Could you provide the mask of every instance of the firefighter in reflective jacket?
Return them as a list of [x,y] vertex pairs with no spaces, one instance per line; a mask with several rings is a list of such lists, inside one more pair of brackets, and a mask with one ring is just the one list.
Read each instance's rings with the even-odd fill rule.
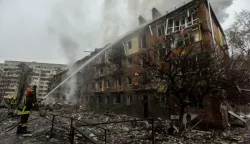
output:
[[27,130],[27,123],[29,116],[30,113],[33,106],[33,96],[32,98],[33,93],[32,89],[28,89],[26,92],[26,97],[24,99],[24,105],[20,113],[18,114],[21,115],[21,120],[17,128],[17,134],[25,134],[30,133]]

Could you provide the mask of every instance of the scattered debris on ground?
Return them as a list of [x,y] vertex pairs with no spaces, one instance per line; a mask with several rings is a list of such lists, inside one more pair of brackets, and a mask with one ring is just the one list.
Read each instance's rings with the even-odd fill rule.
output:
[[[28,125],[29,129],[33,133],[33,137],[25,137],[16,135],[16,128],[13,127],[19,122],[19,117],[11,117],[7,115],[6,109],[0,109],[0,135],[1,143],[16,144],[14,143],[37,144],[48,143],[57,144],[66,143],[64,144],[70,143],[71,137],[70,133],[71,123],[71,117],[75,119],[73,123],[80,131],[84,133],[84,137],[79,132],[75,132],[74,143],[84,143],[85,136],[100,143],[104,143],[105,139],[105,128],[106,130],[106,141],[110,144],[116,144],[133,143],[140,144],[152,143],[152,139],[155,139],[155,144],[161,144],[176,143],[180,144],[197,143],[216,143],[220,144],[229,143],[247,143],[250,139],[249,131],[243,128],[231,128],[224,132],[220,131],[212,131],[192,130],[188,132],[186,131],[179,134],[178,129],[172,127],[173,133],[169,133],[169,131],[173,125],[169,120],[154,119],[154,128],[153,130],[154,136],[152,136],[152,120],[146,120],[137,121],[140,119],[124,115],[119,115],[111,113],[99,114],[86,111],[81,107],[72,106],[70,105],[52,104],[46,112],[46,115],[42,116],[37,112],[33,112],[30,117]],[[53,115],[59,115],[54,118],[53,133],[51,136],[51,128]],[[88,126],[91,124],[95,124],[97,123],[104,123],[100,125]]]

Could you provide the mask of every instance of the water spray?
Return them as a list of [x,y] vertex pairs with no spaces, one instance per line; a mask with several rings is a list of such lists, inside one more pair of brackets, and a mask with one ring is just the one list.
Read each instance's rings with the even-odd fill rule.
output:
[[143,28],[148,25],[148,24],[152,22],[152,21],[149,22],[139,26],[135,29],[129,32],[128,32],[124,35],[119,38],[112,44],[105,47],[95,55],[88,60],[74,72],[64,80],[57,86],[41,99],[40,102],[42,101],[51,94],[58,88],[66,82],[73,76],[78,72],[84,67],[88,64],[93,60],[103,53],[108,49],[112,47],[113,45],[118,43],[120,41],[124,39],[124,37],[126,37],[135,32]]
[[43,97],[41,101],[42,101],[52,93],[63,84],[66,82],[73,76],[78,72],[89,63],[98,56],[101,55],[105,50],[106,52],[106,48],[107,49],[110,47],[106,47],[104,48],[94,56],[87,61],[80,67],[74,72],[64,80],[57,86],[52,90],[45,96]]

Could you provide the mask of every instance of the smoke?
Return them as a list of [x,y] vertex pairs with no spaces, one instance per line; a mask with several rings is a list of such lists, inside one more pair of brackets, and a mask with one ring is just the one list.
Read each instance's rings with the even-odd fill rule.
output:
[[[48,20],[48,30],[51,38],[58,42],[68,61],[69,74],[73,72],[75,69],[73,65],[76,60],[85,56],[84,51],[94,50],[95,49],[103,46],[111,42],[132,29],[138,26],[138,16],[141,15],[148,20],[152,19],[151,11],[153,7],[157,8],[163,15],[168,11],[172,11],[176,7],[183,5],[188,0],[101,0],[60,0],[55,3],[51,10],[51,16]],[[232,4],[232,1],[216,0],[211,0],[215,12],[221,22],[222,22],[227,18],[228,14],[225,13],[226,8]],[[76,77],[72,77],[67,84],[70,89],[66,98],[69,101],[76,101],[74,97],[76,88]]]
[[[61,48],[64,54],[68,61],[68,76],[76,70],[74,63],[80,58],[84,57],[87,54],[83,51],[88,51],[100,46],[100,37],[97,35],[100,35],[100,21],[96,18],[100,17],[98,11],[96,11],[98,4],[96,1],[68,0],[61,0],[53,5],[51,12],[51,16],[48,22],[49,27],[48,28],[49,36],[55,40]],[[67,102],[75,103],[77,101],[75,92],[77,88],[77,80],[75,75],[65,84],[67,90],[66,93],[66,98]]]
[[[179,7],[192,0],[118,0],[103,0],[102,8],[103,28],[103,34],[106,35],[104,42],[110,42],[116,37],[123,34],[127,31],[138,25],[138,16],[141,15],[148,20],[152,20],[152,16],[151,11],[153,7],[157,8],[164,15],[167,11],[171,11],[175,9],[175,7]],[[233,1],[234,0],[210,0],[213,8],[220,22],[224,22],[228,15],[226,12],[227,8],[232,5]]]
[[233,0],[226,0],[228,1],[222,0],[211,0],[211,4],[218,19],[222,24],[228,17],[229,15],[230,14],[226,13],[226,9],[233,4]]

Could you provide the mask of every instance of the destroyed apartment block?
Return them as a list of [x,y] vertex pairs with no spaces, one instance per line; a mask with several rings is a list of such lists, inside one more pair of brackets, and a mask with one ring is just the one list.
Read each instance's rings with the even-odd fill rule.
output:
[[[167,86],[163,85],[159,87],[146,84],[144,80],[148,77],[143,75],[142,76],[144,61],[137,56],[151,50],[163,54],[170,49],[173,55],[185,54],[188,50],[187,45],[195,44],[198,48],[201,44],[209,51],[213,51],[215,46],[215,50],[222,58],[227,57],[228,53],[226,45],[225,35],[213,10],[209,11],[207,0],[196,0],[185,4],[165,14],[161,14],[156,8],[152,8],[152,22],[148,21],[141,16],[138,19],[140,25],[146,24],[139,29],[128,35],[119,41],[108,46],[110,48],[86,66],[77,78],[79,82],[79,96],[83,101],[84,105],[90,110],[101,112],[112,112],[129,115],[137,117],[158,117],[170,119],[171,117],[179,114],[180,107],[178,102],[174,97],[170,97],[168,106],[163,102],[167,100],[163,96]],[[194,107],[189,110],[192,117],[192,121],[198,121],[203,118],[202,110],[208,113],[203,122],[209,125],[222,128],[226,126],[219,110],[220,102],[215,96],[211,98],[204,98],[204,107]],[[162,42],[162,49],[154,49],[150,46],[155,45],[155,41]],[[100,50],[96,49],[91,55],[86,57],[85,59],[77,63],[82,64]],[[170,36],[175,40],[171,43],[164,43],[164,38]],[[211,13],[211,23],[209,16]]]

